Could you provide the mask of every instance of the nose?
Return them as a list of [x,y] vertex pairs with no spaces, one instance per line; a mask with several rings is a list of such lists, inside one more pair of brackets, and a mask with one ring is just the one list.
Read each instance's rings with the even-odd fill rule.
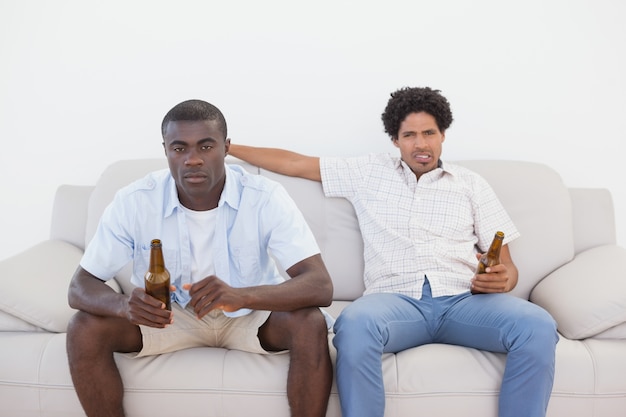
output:
[[185,161],[185,165],[192,166],[198,165],[202,165],[203,161],[201,157],[199,156],[198,152],[194,150],[190,150]]
[[419,134],[415,136],[414,143],[414,147],[417,148],[421,148],[425,146],[427,142],[425,136],[421,134]]

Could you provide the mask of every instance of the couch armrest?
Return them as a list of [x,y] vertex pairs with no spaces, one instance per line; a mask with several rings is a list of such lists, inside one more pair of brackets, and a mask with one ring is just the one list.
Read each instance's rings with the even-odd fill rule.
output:
[[61,240],[69,243],[83,250],[85,247],[85,235],[89,198],[95,186],[60,185],[57,189],[55,195],[52,213],[50,236],[50,240]]
[[557,322],[559,332],[569,339],[583,339],[594,336],[608,329],[626,322],[626,249],[615,245],[604,245],[581,252],[571,261],[545,277],[531,292],[530,300],[548,311]]

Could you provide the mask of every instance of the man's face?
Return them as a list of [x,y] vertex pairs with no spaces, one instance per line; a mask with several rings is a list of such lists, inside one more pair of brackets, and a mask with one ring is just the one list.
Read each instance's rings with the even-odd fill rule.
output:
[[442,152],[442,144],[445,139],[445,134],[439,131],[435,118],[430,114],[423,112],[409,114],[401,124],[397,136],[393,141],[394,145],[400,150],[401,158],[411,169],[418,179],[423,174],[437,168],[439,159]]
[[226,139],[220,130],[216,121],[179,121],[168,123],[163,136],[164,140],[163,144],[170,171],[176,183],[180,202],[187,208],[200,211],[215,208],[223,190],[225,178],[224,159],[228,151],[230,140]]

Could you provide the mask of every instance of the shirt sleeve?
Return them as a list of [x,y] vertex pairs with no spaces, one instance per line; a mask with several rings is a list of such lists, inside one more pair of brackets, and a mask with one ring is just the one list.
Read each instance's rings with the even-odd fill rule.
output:
[[364,167],[371,165],[367,162],[371,159],[371,156],[364,156],[347,158],[335,157],[320,157],[320,170],[324,194],[328,197],[343,197],[351,200],[358,192],[359,187],[367,180]]
[[80,262],[81,267],[105,282],[112,278],[132,259],[133,251],[133,240],[128,232],[130,228],[129,223],[133,217],[130,209],[118,192],[113,200],[105,210],[101,218],[95,234],[89,243]]
[[475,223],[475,232],[478,239],[477,245],[481,251],[487,251],[496,231],[503,231],[505,235],[503,244],[507,244],[520,236],[520,234],[509,215],[503,206],[492,188],[485,179],[477,175],[474,181],[474,201]]
[[314,236],[303,215],[282,185],[277,184],[261,211],[262,224],[268,239],[268,249],[285,270],[307,258],[321,252]]

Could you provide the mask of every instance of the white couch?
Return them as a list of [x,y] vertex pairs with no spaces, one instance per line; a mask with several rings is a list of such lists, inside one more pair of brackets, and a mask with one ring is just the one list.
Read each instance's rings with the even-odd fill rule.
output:
[[[626,413],[626,249],[617,246],[611,195],[607,190],[567,188],[557,173],[543,164],[516,161],[456,161],[484,175],[492,185],[523,235],[510,245],[521,276],[514,295],[531,300],[547,309],[557,321],[561,337],[557,347],[556,376],[548,413],[549,417],[625,417]],[[165,159],[120,161],[107,168],[95,186],[60,185],[55,198],[50,239],[0,263],[0,417],[71,417],[84,415],[72,386],[65,351],[65,328],[73,312],[67,305],[67,286],[104,208],[118,188],[149,171],[166,167]],[[129,417],[214,416],[245,417],[280,417],[289,415],[285,389],[289,355],[264,356],[215,348],[196,348],[155,357],[132,359],[122,355],[115,356],[125,383],[125,407]],[[383,362],[387,402],[386,416],[496,416],[498,394],[506,356],[451,345],[428,345],[385,356]],[[334,303],[329,310],[334,315],[362,293],[362,241],[354,212],[348,201],[323,197],[320,184],[306,180],[284,177],[246,165],[248,169],[283,183],[306,216],[316,236],[335,285]],[[327,416],[340,417],[337,389],[333,386]],[[117,280],[122,291],[129,291],[129,269],[123,270]]]

